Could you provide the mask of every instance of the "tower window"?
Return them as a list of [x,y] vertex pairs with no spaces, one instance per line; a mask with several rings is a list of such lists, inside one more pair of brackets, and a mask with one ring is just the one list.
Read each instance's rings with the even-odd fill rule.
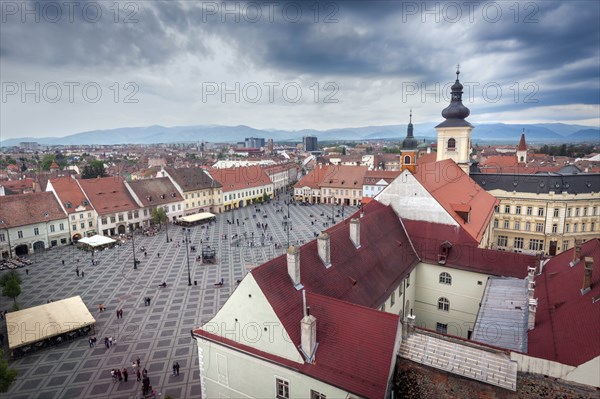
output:
[[454,151],[456,146],[456,142],[454,138],[450,138],[448,141],[448,150]]
[[404,164],[410,164],[411,162],[411,160],[410,155],[409,157],[408,155],[404,157]]

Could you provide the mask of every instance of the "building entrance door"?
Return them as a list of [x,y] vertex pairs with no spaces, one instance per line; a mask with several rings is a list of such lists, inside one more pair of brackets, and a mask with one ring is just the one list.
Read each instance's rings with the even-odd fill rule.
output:
[[550,241],[549,248],[549,255],[552,256],[556,255],[557,243],[557,241]]

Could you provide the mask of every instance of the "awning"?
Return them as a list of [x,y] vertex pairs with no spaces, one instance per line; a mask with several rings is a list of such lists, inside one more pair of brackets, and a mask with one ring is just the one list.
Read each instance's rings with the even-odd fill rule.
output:
[[109,237],[99,235],[95,235],[91,237],[86,237],[79,240],[78,239],[78,243],[81,243],[86,244],[92,247],[96,247],[114,243],[117,241]]
[[69,298],[30,308],[18,311],[7,313],[5,317],[7,326],[9,349],[13,349],[82,328],[91,325],[95,324],[96,321],[79,295]]
[[181,222],[189,223],[193,223],[209,219],[216,217],[215,215],[209,212],[204,212],[200,213],[187,216],[182,217],[178,220]]

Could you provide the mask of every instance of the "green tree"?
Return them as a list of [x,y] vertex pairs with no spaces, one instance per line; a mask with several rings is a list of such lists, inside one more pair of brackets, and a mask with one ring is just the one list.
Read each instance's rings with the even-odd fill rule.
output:
[[7,392],[10,386],[16,378],[17,374],[17,370],[9,368],[8,364],[3,355],[2,349],[0,349],[0,392]]
[[17,308],[18,304],[17,306],[16,298],[20,295],[21,291],[20,283],[15,279],[10,279],[3,285],[2,295],[13,299],[14,303],[14,304],[13,308]]
[[262,202],[267,202],[269,198],[268,194],[265,192],[264,194],[263,192]]
[[151,215],[153,223],[155,224],[159,224],[161,225],[168,220],[165,209],[161,207],[157,207],[151,211]]
[[9,280],[16,280],[21,285],[22,281],[20,274],[15,270],[11,270],[3,274],[0,278],[0,287],[4,287]]
[[41,164],[42,169],[47,171],[50,170],[50,166],[51,166],[53,161],[55,161],[55,155],[53,154],[44,155]]
[[105,171],[103,162],[98,160],[94,160],[89,163],[90,164],[85,166],[82,172],[82,179],[90,179],[98,177],[105,177],[107,176]]

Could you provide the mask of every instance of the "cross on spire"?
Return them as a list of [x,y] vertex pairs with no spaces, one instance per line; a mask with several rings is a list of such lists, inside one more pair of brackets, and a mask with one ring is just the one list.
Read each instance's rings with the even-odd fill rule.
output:
[[458,76],[460,73],[460,64],[457,64],[456,69],[457,67],[456,76],[457,74],[457,78],[458,80]]
[[412,109],[410,109],[409,119],[409,123],[412,123]]

